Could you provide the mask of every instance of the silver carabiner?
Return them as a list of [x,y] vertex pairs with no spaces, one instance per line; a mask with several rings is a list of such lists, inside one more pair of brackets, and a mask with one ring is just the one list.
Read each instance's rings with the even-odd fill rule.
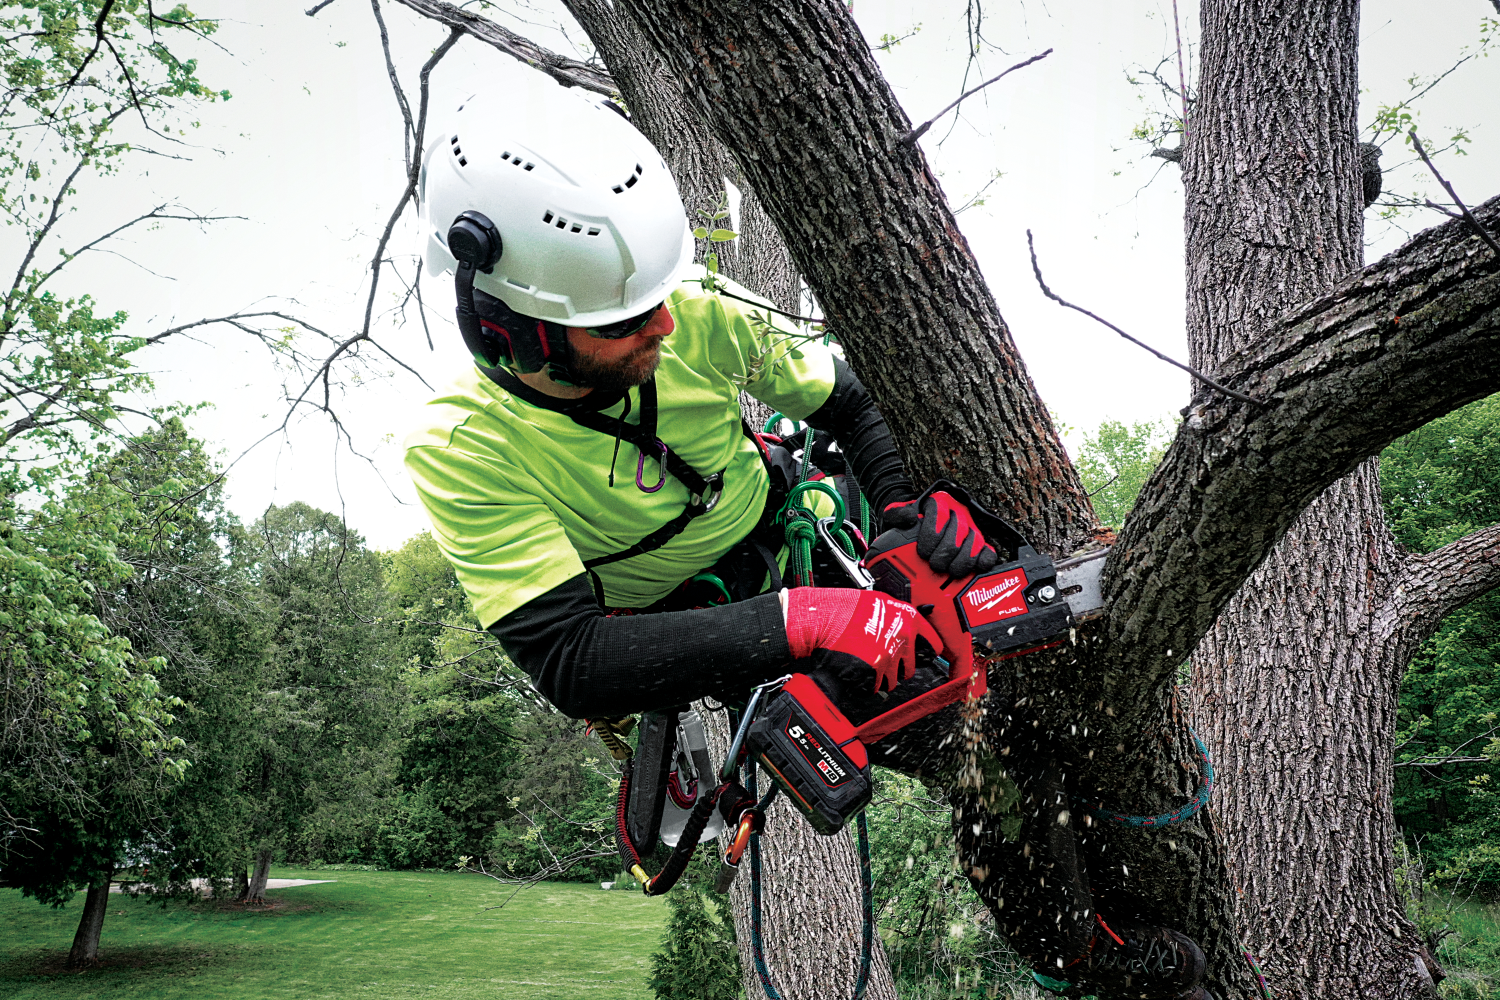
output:
[[873,577],[859,559],[850,556],[831,534],[830,525],[838,519],[834,515],[817,520],[816,525],[817,533],[823,540],[833,557],[856,587],[866,590],[874,590],[875,582]]

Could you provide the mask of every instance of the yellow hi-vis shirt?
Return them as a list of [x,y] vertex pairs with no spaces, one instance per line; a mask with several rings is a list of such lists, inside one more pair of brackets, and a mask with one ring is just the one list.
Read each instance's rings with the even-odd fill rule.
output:
[[[690,491],[670,473],[660,491],[648,494],[636,487],[638,449],[622,441],[609,487],[614,437],[579,425],[568,416],[522,400],[472,368],[424,408],[422,422],[406,439],[406,465],[433,525],[435,540],[450,560],[484,627],[584,571],[583,561],[623,551],[682,513]],[[654,603],[687,578],[713,564],[757,525],[770,485],[756,448],[741,430],[738,396],[740,388],[791,418],[802,419],[817,410],[832,394],[834,371],[831,352],[819,342],[791,341],[784,321],[748,303],[704,292],[695,279],[683,283],[666,301],[677,327],[662,343],[657,373],[658,436],[703,477],[724,470],[723,493],[713,510],[698,517],[660,549],[596,567],[609,606],[640,607]],[[640,423],[639,389],[631,389],[627,423]],[[662,471],[653,457],[646,458],[644,482],[654,484]],[[618,418],[622,400],[599,412]],[[751,319],[751,313],[776,321],[776,329]],[[732,292],[752,298],[744,288],[725,282]]]

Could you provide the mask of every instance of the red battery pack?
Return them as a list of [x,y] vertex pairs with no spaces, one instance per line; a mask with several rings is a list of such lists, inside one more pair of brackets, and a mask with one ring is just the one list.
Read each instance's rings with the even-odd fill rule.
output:
[[850,723],[815,682],[805,674],[793,674],[752,725],[748,737],[750,751],[819,834],[837,833],[845,823],[867,806],[873,794],[867,752]]

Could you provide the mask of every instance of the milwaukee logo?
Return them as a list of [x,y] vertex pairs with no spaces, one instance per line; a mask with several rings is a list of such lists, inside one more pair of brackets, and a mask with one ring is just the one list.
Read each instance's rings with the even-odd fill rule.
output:
[[1020,589],[1023,581],[1018,580],[1007,585],[979,588],[968,593],[966,598],[975,610],[986,610]]
[[875,636],[879,634],[883,622],[885,610],[885,606],[883,602],[877,602],[872,611],[870,619],[866,623],[863,630],[867,635]]
[[1028,608],[1024,593],[1029,582],[1024,571],[1017,567],[990,574],[977,580],[962,596],[961,604],[967,624],[970,629],[1027,613]]

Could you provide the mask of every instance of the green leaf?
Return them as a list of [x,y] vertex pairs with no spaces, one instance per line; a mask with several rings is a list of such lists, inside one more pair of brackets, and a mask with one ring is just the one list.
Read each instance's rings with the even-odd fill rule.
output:
[[693,236],[698,239],[708,238],[709,234],[708,230],[704,227],[698,227],[693,230]]
[[731,230],[719,228],[714,230],[708,234],[708,239],[712,242],[723,242],[732,240],[736,238],[738,234]]
[[719,266],[718,258],[716,253],[711,253],[706,256],[705,262],[708,270],[711,274],[717,274]]
[[804,354],[800,350],[794,349],[789,352],[789,357],[794,360],[801,360],[804,358]]

